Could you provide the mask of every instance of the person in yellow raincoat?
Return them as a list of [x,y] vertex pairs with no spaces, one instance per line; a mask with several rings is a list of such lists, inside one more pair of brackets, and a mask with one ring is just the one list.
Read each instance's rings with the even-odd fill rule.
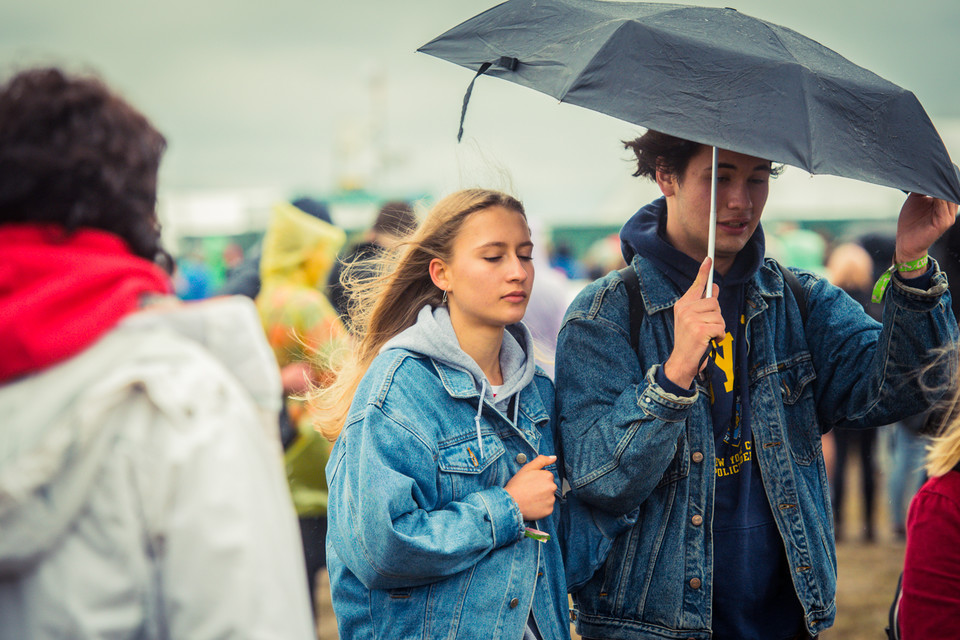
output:
[[324,471],[331,444],[315,430],[307,405],[301,398],[312,386],[324,386],[330,382],[334,363],[349,347],[349,335],[322,289],[347,238],[343,230],[288,203],[279,203],[273,207],[267,231],[264,237],[260,270],[262,284],[256,303],[269,343],[280,367],[286,401],[285,412],[294,436],[285,443],[285,465],[289,485],[300,523],[312,603],[316,605],[317,575],[325,565],[327,486]]

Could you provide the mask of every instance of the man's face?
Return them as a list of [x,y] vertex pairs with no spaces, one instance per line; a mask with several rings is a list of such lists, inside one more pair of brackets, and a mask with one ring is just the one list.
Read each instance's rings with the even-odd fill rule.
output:
[[[720,150],[718,155],[717,192],[717,218],[715,256],[715,269],[723,275],[732,266],[734,259],[756,230],[768,195],[771,170],[770,161],[730,151]],[[668,213],[666,228],[667,239],[677,249],[701,263],[707,254],[712,174],[712,147],[702,146],[691,159],[681,177],[657,172],[657,181],[667,199]]]

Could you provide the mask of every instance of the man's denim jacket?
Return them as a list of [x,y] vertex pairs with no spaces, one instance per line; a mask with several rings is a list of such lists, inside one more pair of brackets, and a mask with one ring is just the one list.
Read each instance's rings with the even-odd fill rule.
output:
[[[520,510],[503,486],[527,462],[539,455],[554,455],[556,426],[553,383],[538,369],[533,382],[520,392],[516,426],[485,400],[480,423],[482,456],[475,421],[480,395],[470,374],[403,349],[391,349],[377,356],[358,388],[345,426],[332,451],[327,467],[329,494],[328,568],[333,586],[333,602],[341,638],[521,640],[531,610],[544,640],[570,638],[567,587],[583,584],[603,561],[617,534],[628,529],[635,521],[591,509],[559,492],[552,516],[531,524],[552,536],[545,544],[525,536]],[[556,463],[546,466],[562,486]],[[568,556],[565,578],[563,555]]]
[[[715,483],[714,440],[708,394],[700,384],[693,397],[672,396],[655,382],[655,373],[670,354],[673,342],[673,306],[683,293],[648,260],[638,255],[632,263],[639,275],[645,314],[640,325],[639,355],[631,349],[627,295],[619,273],[614,272],[588,286],[570,306],[558,342],[556,374],[562,444],[566,453],[566,471],[575,496],[616,515],[640,507],[639,523],[618,538],[603,568],[574,596],[581,635],[609,638],[710,638],[714,558],[711,540]],[[951,310],[946,278],[935,263],[929,290],[913,289],[895,277],[887,291],[882,325],[867,316],[859,304],[825,280],[809,272],[797,272],[807,299],[808,317],[805,324],[776,263],[768,259],[745,286],[751,417],[755,458],[760,467],[767,496],[784,543],[787,559],[811,636],[831,626],[835,613],[836,561],[828,482],[821,449],[821,434],[832,428],[863,428],[887,424],[925,409],[931,400],[919,387],[916,372],[935,359],[934,350],[956,343],[957,326]],[[941,358],[924,380],[935,385],[954,379],[952,358]]]

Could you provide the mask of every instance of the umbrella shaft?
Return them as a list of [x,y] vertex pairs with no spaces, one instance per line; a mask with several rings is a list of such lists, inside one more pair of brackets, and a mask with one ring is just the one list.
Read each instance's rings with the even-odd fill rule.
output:
[[707,255],[711,260],[711,267],[708,277],[706,288],[705,297],[709,299],[712,295],[713,277],[713,265],[715,253],[717,215],[717,182],[718,160],[718,149],[715,145],[712,150],[712,161],[710,210],[708,240]]

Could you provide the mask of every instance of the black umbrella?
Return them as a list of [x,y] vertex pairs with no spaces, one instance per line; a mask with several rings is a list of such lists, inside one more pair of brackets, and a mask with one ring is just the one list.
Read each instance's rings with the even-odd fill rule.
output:
[[[854,64],[833,51],[789,29],[727,9],[651,3],[586,0],[509,0],[459,25],[418,50],[474,70],[530,87],[566,102],[607,114],[634,124],[705,144],[800,167],[813,174],[833,174],[960,203],[960,174],[915,95]],[[472,83],[463,103],[465,111]]]

